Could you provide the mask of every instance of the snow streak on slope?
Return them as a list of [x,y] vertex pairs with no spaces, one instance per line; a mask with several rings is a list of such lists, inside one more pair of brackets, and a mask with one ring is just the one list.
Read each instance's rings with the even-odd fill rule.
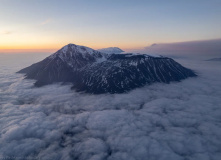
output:
[[156,84],[138,89],[132,91],[126,94],[120,94],[112,95],[108,94],[98,95],[79,94],[70,90],[70,86],[54,85],[50,85],[39,88],[32,88],[33,80],[23,80],[23,76],[15,73],[18,69],[28,65],[18,60],[23,60],[30,63],[28,56],[21,57],[12,62],[8,56],[1,58],[0,69],[0,157],[27,157],[56,160],[61,159],[100,160],[104,159],[111,160],[141,160],[145,159],[154,160],[187,160],[185,159],[194,160],[198,159],[213,160],[219,160],[221,156],[221,78],[220,63],[216,63],[207,61],[180,61],[180,63],[196,70],[199,75],[199,78],[191,78],[178,83],[164,84]]

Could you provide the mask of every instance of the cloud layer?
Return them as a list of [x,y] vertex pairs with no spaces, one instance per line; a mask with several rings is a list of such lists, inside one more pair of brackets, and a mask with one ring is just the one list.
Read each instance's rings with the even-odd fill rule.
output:
[[145,159],[156,160],[162,159],[163,160],[206,159],[221,159],[221,153],[221,72],[220,70],[221,64],[218,62],[179,60],[184,66],[194,69],[198,73],[199,77],[195,78],[190,78],[179,83],[163,84],[156,84],[137,89],[125,94],[121,94],[111,95],[107,94],[101,95],[95,95],[81,94],[71,91],[69,85],[54,84],[40,88],[33,88],[33,80],[23,80],[22,75],[13,73],[40,58],[32,58],[32,61],[27,55],[16,58],[5,56],[1,58],[0,83],[0,157],[27,157],[47,159],[83,159],[98,160],[102,159],[115,160],[141,160]]
[[215,40],[211,40],[193,41],[182,42],[172,43],[166,43],[154,44],[145,48],[145,51],[150,53],[171,54],[171,55],[173,54],[177,55],[178,54],[183,55],[181,54],[188,55],[206,55],[211,57],[212,56],[221,56],[221,39],[213,39]]

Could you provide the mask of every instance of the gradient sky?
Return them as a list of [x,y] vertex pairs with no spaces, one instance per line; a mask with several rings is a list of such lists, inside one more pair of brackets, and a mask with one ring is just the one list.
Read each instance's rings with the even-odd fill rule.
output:
[[188,41],[196,40],[217,39],[221,38],[221,0],[187,0],[183,1],[179,0],[0,0],[0,52],[16,50],[17,51],[26,49],[30,51],[38,50],[43,51],[57,49],[69,43],[88,46],[95,49],[114,46],[124,49],[141,48],[156,43],[166,43]]

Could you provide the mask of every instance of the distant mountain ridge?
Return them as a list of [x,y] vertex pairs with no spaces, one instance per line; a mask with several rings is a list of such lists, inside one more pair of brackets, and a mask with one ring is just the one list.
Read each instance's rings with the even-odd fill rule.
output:
[[27,79],[36,79],[35,86],[41,86],[57,82],[69,82],[73,83],[72,89],[79,91],[95,94],[108,93],[123,93],[132,89],[157,82],[164,83],[168,83],[172,81],[179,81],[186,78],[196,76],[196,74],[191,70],[184,67],[173,60],[173,59],[165,57],[154,57],[144,54],[109,54],[91,49],[87,47],[73,44],[68,44],[50,56],[41,61],[19,71],[19,73],[25,73]]
[[98,49],[97,51],[104,53],[111,54],[118,54],[124,52],[124,51],[117,47],[110,47],[108,48]]

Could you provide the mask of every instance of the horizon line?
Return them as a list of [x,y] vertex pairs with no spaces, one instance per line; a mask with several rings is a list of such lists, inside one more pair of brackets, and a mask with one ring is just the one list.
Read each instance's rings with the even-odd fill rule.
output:
[[[17,53],[53,53],[57,51],[63,47],[69,44],[73,44],[80,45],[88,47],[88,45],[77,44],[72,42],[71,42],[64,45],[62,47],[54,48],[22,48],[4,49],[0,49],[0,54]],[[90,47],[89,45],[89,48],[91,48],[95,50],[106,48],[113,47],[117,47],[124,50],[137,50],[146,49],[144,48],[149,47],[154,44],[174,44],[185,43],[189,43],[202,42],[221,41],[221,38],[215,38],[217,39],[213,39],[195,40],[184,41],[174,42],[167,42],[153,43],[149,45],[136,47],[131,48],[127,47],[112,46],[102,47]]]

